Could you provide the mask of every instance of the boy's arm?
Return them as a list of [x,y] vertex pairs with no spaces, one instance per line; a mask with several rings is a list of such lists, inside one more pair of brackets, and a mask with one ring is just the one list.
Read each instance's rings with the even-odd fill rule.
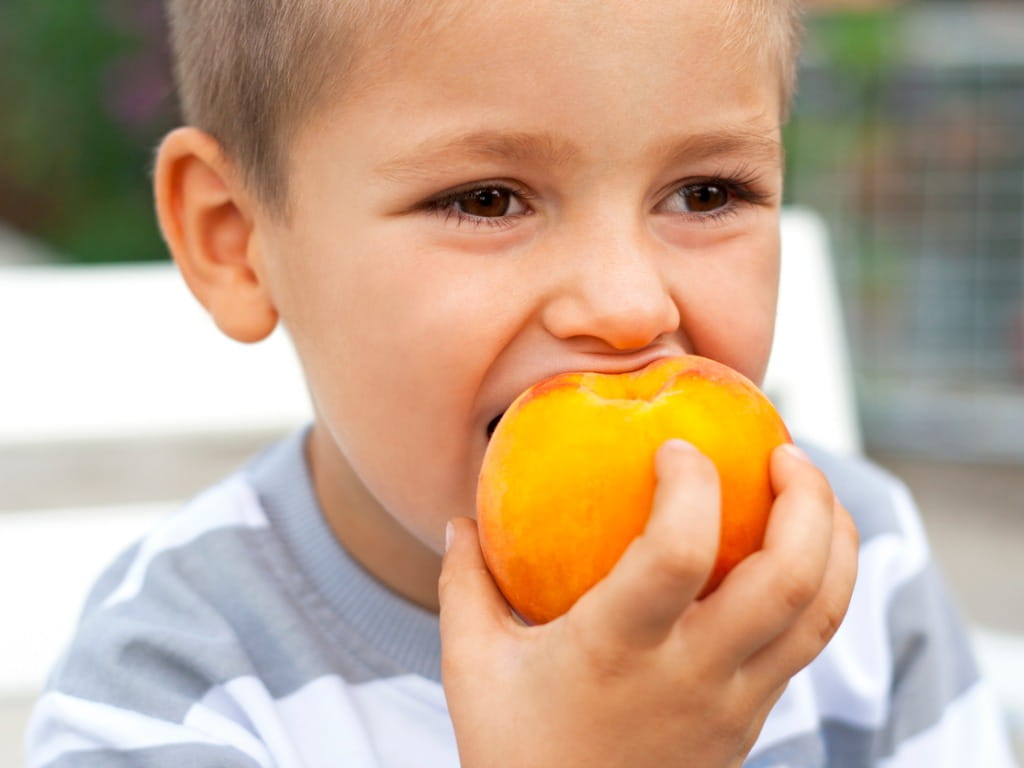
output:
[[740,765],[791,676],[809,663],[832,637],[844,615],[855,582],[858,534],[820,472],[809,462],[786,450],[775,451],[771,469],[777,497],[763,549],[740,564],[715,592],[700,602],[694,600],[711,568],[718,542],[718,480],[712,463],[694,450],[681,450],[669,444],[656,456],[659,484],[650,521],[608,577],[586,594],[565,616],[541,627],[522,627],[514,620],[485,568],[472,522],[456,521],[440,584],[444,683],[464,768],[512,766],[663,766],[685,762],[705,768]]
[[[888,524],[867,520],[861,561],[862,583],[854,597],[850,613],[859,615],[858,623],[846,627],[835,640],[838,648],[827,675],[835,675],[838,661],[852,666],[851,675],[862,682],[859,693],[877,686],[877,697],[882,703],[883,718],[869,725],[855,720],[833,722],[832,728],[839,733],[847,754],[855,752],[866,766],[883,762],[888,768],[958,768],[966,764],[998,768],[1015,766],[1004,716],[987,682],[980,677],[966,627],[937,568],[917,509],[905,485],[888,480],[885,498],[893,518]],[[878,483],[869,476],[859,478],[864,485]],[[866,636],[878,631],[878,638]]]
[[[155,665],[132,674],[132,648],[123,648],[125,670],[110,669],[101,659],[95,676],[66,681],[71,691],[50,690],[39,699],[33,711],[26,738],[27,768],[92,768],[96,766],[146,766],[150,768],[178,768],[185,765],[197,768],[266,768],[276,764],[271,753],[259,739],[233,719],[200,701],[192,701],[183,689],[175,686],[174,678],[198,673],[183,659],[168,659],[160,675],[151,675]],[[123,707],[103,700],[120,697],[141,700],[148,690],[149,706]],[[97,683],[104,677],[109,680],[109,691],[98,690]],[[259,695],[259,691],[249,691],[250,699]],[[173,710],[183,711],[182,717],[172,714]]]
[[[85,617],[67,654],[55,670],[47,689],[34,706],[25,741],[28,768],[92,768],[96,766],[146,766],[150,768],[265,768],[275,764],[271,750],[239,722],[253,711],[273,712],[272,696],[255,681],[234,700],[231,690],[216,686],[215,671],[223,659],[217,641],[219,627],[198,617],[174,623],[127,606],[117,606],[98,620]],[[209,695],[209,690],[223,691],[215,701]]]
[[93,768],[97,766],[145,766],[149,768],[179,768],[184,765],[199,768],[267,768],[273,763],[248,753],[238,746],[216,739],[212,734],[178,723],[151,720],[136,713],[56,693],[44,695],[35,709],[27,746],[27,768]]
[[[224,599],[242,605],[246,593],[238,592],[224,564],[262,530],[249,486],[233,477],[193,500],[112,563],[93,586],[74,635],[33,710],[25,741],[28,768],[92,768],[96,766],[147,766],[151,768],[252,768],[274,765],[275,752],[243,725],[256,719],[255,712],[273,713],[273,697],[253,676],[243,690],[231,687],[230,681],[244,678],[253,668],[229,621],[214,605],[218,599],[199,588],[191,577],[207,571],[223,585]],[[254,580],[246,585],[252,590],[259,587]]]

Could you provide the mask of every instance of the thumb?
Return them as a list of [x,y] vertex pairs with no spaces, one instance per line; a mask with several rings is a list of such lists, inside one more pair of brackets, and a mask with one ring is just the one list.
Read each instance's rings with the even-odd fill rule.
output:
[[[658,482],[649,519],[644,532],[629,545],[609,575],[581,597],[573,609],[582,622],[606,628],[606,635],[625,647],[649,646],[660,641],[694,600],[711,572],[718,547],[720,516],[720,492],[718,475],[714,464],[693,446],[680,440],[669,440],[657,451],[655,463]],[[607,617],[616,617],[610,624]]]
[[439,580],[440,628],[443,657],[453,658],[474,653],[474,649],[487,648],[494,635],[514,621],[511,611],[488,570],[481,551],[475,521],[464,517],[450,520],[446,531],[447,547]]

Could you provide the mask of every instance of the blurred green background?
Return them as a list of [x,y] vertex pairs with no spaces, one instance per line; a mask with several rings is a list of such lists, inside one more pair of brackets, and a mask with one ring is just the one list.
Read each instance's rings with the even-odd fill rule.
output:
[[[787,131],[788,203],[809,206],[824,215],[830,227],[849,334],[865,437],[870,449],[996,461],[1024,462],[1024,158],[1024,2],[865,2],[820,0],[809,16],[800,87]],[[77,263],[166,259],[154,220],[148,174],[154,145],[177,119],[160,0],[95,0],[89,3],[6,0],[0,8],[0,226],[44,245],[48,257]]]
[[61,258],[80,263],[167,258],[155,226],[148,177],[151,153],[159,135],[177,121],[160,0],[98,0],[87,2],[37,2],[33,0],[5,0],[0,6],[0,111],[0,222],[46,241]]

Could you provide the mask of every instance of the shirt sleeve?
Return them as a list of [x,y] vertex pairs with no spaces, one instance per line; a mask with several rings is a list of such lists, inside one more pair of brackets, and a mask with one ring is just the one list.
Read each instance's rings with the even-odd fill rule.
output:
[[210,705],[204,692],[214,683],[202,658],[212,651],[201,627],[181,627],[176,634],[164,626],[153,626],[127,614],[84,625],[34,708],[25,739],[28,768],[180,768],[268,768],[279,764],[241,716],[231,717],[232,707]]
[[1018,765],[1011,750],[1006,719],[985,679],[980,676],[963,618],[959,615],[943,579],[932,559],[926,537],[909,492],[900,484],[893,493],[896,514],[904,544],[904,556],[920,564],[890,592],[886,611],[888,636],[892,662],[887,727],[877,735],[874,750],[881,768],[908,768],[925,765],[936,768],[953,768],[966,765],[981,765],[999,768]]
[[199,768],[269,768],[272,764],[262,749],[243,738],[234,744],[230,728],[221,733],[199,730],[184,723],[175,723],[112,706],[51,691],[42,697],[35,709],[27,740],[28,768],[179,768],[184,765]]
[[850,512],[860,532],[857,583],[843,624],[823,652],[795,677],[768,720],[761,739],[745,765],[754,768],[798,767],[803,768],[956,768],[973,765],[998,768],[1017,765],[1010,744],[1008,724],[987,681],[981,678],[967,631],[932,556],[920,515],[906,486],[871,462],[832,455],[810,447],[808,452],[829,479],[838,498]]
[[[158,552],[144,543],[123,554],[100,578],[91,593],[71,643],[52,672],[44,692],[33,709],[25,741],[28,768],[152,768],[269,768],[280,763],[246,723],[242,708],[210,701],[209,694],[222,680],[249,674],[251,667],[237,639],[237,633],[184,575],[188,564],[176,556],[181,548],[170,546]],[[147,599],[130,599],[125,588],[134,581]]]

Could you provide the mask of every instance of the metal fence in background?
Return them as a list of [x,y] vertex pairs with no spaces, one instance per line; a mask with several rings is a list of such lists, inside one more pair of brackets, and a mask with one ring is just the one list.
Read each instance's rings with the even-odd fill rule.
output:
[[887,33],[895,53],[882,66],[851,69],[808,53],[788,138],[790,201],[818,208],[830,223],[848,324],[866,441],[875,450],[970,459],[1024,461],[1024,5],[928,5],[908,9]]

